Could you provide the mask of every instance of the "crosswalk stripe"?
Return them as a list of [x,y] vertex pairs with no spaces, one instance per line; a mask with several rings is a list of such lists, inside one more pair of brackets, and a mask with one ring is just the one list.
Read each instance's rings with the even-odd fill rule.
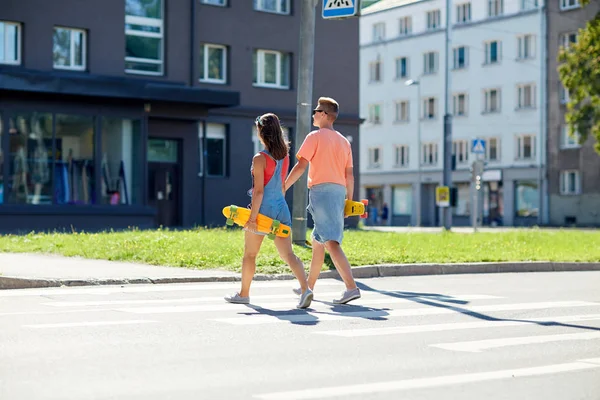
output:
[[23,327],[28,328],[40,329],[51,328],[60,328],[83,327],[93,327],[104,326],[125,325],[138,324],[155,323],[159,321],[145,320],[125,320],[123,321],[90,321],[82,322],[60,323],[41,324],[37,324],[23,325]]
[[364,384],[319,388],[311,388],[303,390],[262,394],[253,395],[254,398],[265,400],[303,400],[350,396],[365,395],[415,389],[449,386],[468,383],[536,376],[540,376],[568,372],[595,369],[600,369],[600,357],[591,359],[583,359],[573,362],[535,367],[484,372],[411,379],[404,380],[377,382]]
[[[578,307],[600,306],[600,303],[581,301],[565,301],[561,302],[549,302],[502,304],[474,306],[469,308],[465,307],[451,307],[443,305],[443,308],[433,306],[422,308],[416,308],[387,310],[350,311],[337,314],[336,311],[329,309],[324,313],[315,312],[314,314],[309,311],[301,314],[283,314],[275,316],[262,314],[258,312],[239,317],[223,318],[210,319],[215,321],[237,325],[255,325],[273,323],[282,323],[286,322],[295,323],[306,323],[320,321],[327,321],[342,320],[353,317],[356,318],[376,318],[383,319],[389,317],[399,317],[433,315],[504,311],[536,310],[543,309]],[[353,310],[351,306],[346,306],[349,310]]]
[[313,332],[315,334],[352,338],[357,337],[363,337],[404,334],[417,333],[475,329],[482,328],[490,328],[509,327],[530,325],[534,326],[536,322],[543,323],[547,325],[553,322],[561,323],[600,320],[600,314],[591,314],[589,315],[559,316],[557,317],[527,318],[527,321],[492,321],[464,322],[422,325],[404,326],[381,328],[351,329]]
[[582,340],[600,339],[600,332],[584,332],[580,333],[563,334],[547,335],[542,335],[519,337],[513,337],[472,341],[449,343],[433,344],[429,346],[453,351],[470,352],[481,352],[485,350],[503,347],[531,344],[538,344],[556,342]]
[[[44,305],[54,307],[74,307],[97,306],[126,305],[149,304],[187,303],[204,302],[224,302],[223,296],[200,297],[171,299],[118,300],[94,301],[57,301],[41,303]],[[383,296],[379,293],[367,292],[361,299],[361,304],[391,304],[413,302],[418,299],[447,302],[455,302],[473,300],[498,299],[502,297],[473,294],[475,295],[450,296],[430,296],[423,298],[416,296],[411,296],[393,297]],[[294,293],[287,294],[261,295],[252,295],[251,300],[294,299],[299,299]],[[340,292],[319,292],[318,298],[331,298],[340,296]],[[287,303],[278,305],[284,308],[288,308],[291,304]]]

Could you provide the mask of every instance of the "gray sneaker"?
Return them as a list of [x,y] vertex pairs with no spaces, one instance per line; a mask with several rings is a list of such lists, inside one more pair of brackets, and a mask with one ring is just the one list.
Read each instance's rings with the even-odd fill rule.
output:
[[334,304],[345,304],[353,300],[360,298],[361,296],[359,288],[354,288],[356,289],[347,290],[342,294],[341,298],[332,300]]
[[302,295],[302,291],[301,288],[295,288],[291,290],[294,291],[292,292],[298,296],[301,296]]
[[225,296],[224,299],[228,302],[236,304],[249,304],[250,297],[241,297],[237,292],[234,294]]
[[313,299],[313,292],[309,289],[308,289],[303,293],[302,293],[298,304],[297,307],[301,309],[309,307]]

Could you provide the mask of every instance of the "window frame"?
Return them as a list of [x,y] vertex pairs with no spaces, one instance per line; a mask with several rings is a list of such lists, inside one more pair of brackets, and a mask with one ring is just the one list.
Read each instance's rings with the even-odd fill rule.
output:
[[[428,75],[434,75],[438,73],[439,67],[439,55],[437,51],[430,51],[423,53],[423,75],[427,76]],[[427,67],[431,67],[431,57],[433,54],[433,66],[431,70]]]
[[[256,56],[256,66],[257,70],[256,72],[257,82],[253,82],[254,87],[289,90],[291,87],[291,53],[287,53],[282,51],[263,49],[255,49],[254,52]],[[276,78],[279,83],[272,84],[264,82],[264,56],[267,54],[276,54]],[[283,57],[288,57],[287,76],[288,83],[287,86],[281,84],[281,77]]]
[[560,9],[561,11],[565,11],[580,8],[581,6],[581,2],[580,4],[579,0],[572,0],[575,4],[571,5],[566,4],[571,0],[560,0]]
[[[9,21],[5,20],[0,20],[0,25],[4,30],[4,53],[0,59],[0,65],[21,65],[22,61],[22,24],[18,22]],[[16,58],[15,60],[7,61],[6,56],[7,49],[9,44],[8,36],[6,33],[6,26],[12,26],[16,28]]]
[[82,48],[81,46],[82,55],[81,53],[82,66],[68,66],[56,65],[53,61],[53,68],[61,70],[82,71],[87,71],[87,32],[85,29],[73,28],[62,26],[53,26],[53,32],[57,30],[57,29],[68,30],[70,34],[70,59],[73,60],[75,59],[75,47],[73,37],[75,33],[82,33]]
[[[460,117],[464,117],[468,116],[468,94],[465,92],[458,92],[453,95],[453,116]],[[460,107],[460,99],[462,95],[463,105],[463,111],[462,113],[458,113],[457,111]]]
[[465,24],[471,22],[472,18],[472,9],[471,2],[466,2],[464,3],[456,4],[456,24]]
[[382,147],[380,146],[372,146],[368,148],[368,168],[371,169],[378,169],[382,167]]
[[[537,156],[537,139],[536,135],[532,134],[519,134],[521,135],[516,135],[515,140],[516,149],[515,156],[515,161],[529,161],[536,160]],[[531,142],[530,145],[531,148],[530,153],[531,153],[529,157],[525,157],[524,153],[525,153],[525,138],[529,138]]]
[[[559,39],[561,43],[561,47],[565,49],[565,50],[570,48],[571,44],[573,44],[577,43],[579,38],[577,37],[579,36],[577,31],[572,31],[568,32],[565,32],[561,34]],[[569,40],[574,36],[575,40],[573,41]]]
[[[454,48],[453,49],[453,70],[459,70],[466,69],[468,68],[469,60],[469,53],[468,49],[470,49],[466,46],[459,46]],[[463,66],[459,65],[460,56],[460,52],[461,48],[464,52],[463,58],[464,60]]]
[[[499,137],[489,137],[486,141],[486,149],[485,160],[492,163],[499,162],[501,161],[501,138]],[[491,157],[491,149],[492,147],[490,142],[495,141],[496,156],[493,160]]]
[[382,124],[381,107],[382,109],[381,104],[377,103],[373,103],[375,104],[369,104],[368,109],[368,121],[373,124]]
[[[502,109],[502,103],[501,88],[489,88],[484,90],[484,101],[483,105],[484,107],[483,114],[490,114],[501,113]],[[492,93],[494,90],[496,93],[496,108],[494,109],[490,108]]]
[[[198,125],[199,153],[200,157],[198,177],[202,177],[204,174],[205,159],[204,154],[204,125],[206,125],[207,134],[206,139],[215,139],[222,140],[222,150],[223,158],[222,162],[223,174],[219,175],[206,174],[206,177],[215,178],[228,178],[228,154],[227,150],[228,142],[228,126],[223,123],[219,123],[199,122]],[[222,133],[218,133],[210,132],[209,126],[219,126],[219,132],[222,128]]]
[[[522,84],[517,84],[517,105],[516,110],[526,110],[535,109],[537,106],[537,88],[535,83],[526,83]],[[525,104],[526,96],[526,89],[529,89],[530,93],[529,96],[530,104]]]
[[291,4],[290,0],[284,0],[286,3],[287,12],[281,12],[281,0],[277,0],[275,4],[276,4],[276,9],[275,11],[268,9],[264,7],[264,0],[253,0],[253,8],[255,11],[262,12],[270,13],[280,15],[291,15]]
[[378,22],[373,24],[372,31],[372,41],[375,42],[380,42],[385,40],[385,22]]
[[[439,151],[437,142],[426,142],[421,144],[421,150],[422,148],[421,156],[421,160],[419,160],[422,166],[436,166],[439,161]],[[431,162],[427,162],[429,158],[432,158]]]
[[502,16],[504,13],[504,0],[488,0],[488,10],[487,17],[490,18],[496,18]]
[[[499,40],[492,40],[484,42],[484,65],[495,65],[500,63],[502,58],[501,43],[503,43]],[[491,51],[493,43],[496,43],[496,60],[492,62],[492,53]]]
[[[228,70],[227,66],[228,56],[228,47],[225,45],[216,44],[212,43],[202,43],[201,46],[202,46],[203,58],[201,61],[202,65],[202,70],[199,82],[205,83],[222,84],[227,84]],[[222,72],[223,78],[221,79],[208,78],[209,61],[209,54],[208,50],[211,48],[216,49],[220,49],[223,51],[222,56],[223,70]]]
[[566,123],[561,125],[560,140],[560,149],[564,150],[573,149],[577,149],[581,147],[581,144],[579,144],[580,136],[579,132],[575,132],[575,136],[573,139],[569,134],[569,127]]
[[[409,100],[399,100],[394,103],[395,107],[395,117],[394,122],[397,123],[405,123],[410,122],[410,104]],[[402,108],[403,104],[405,107],[405,118],[401,118],[402,116]]]
[[426,12],[426,30],[429,31],[440,29],[442,25],[441,22],[441,10],[439,9],[434,9],[436,10],[431,10]]
[[[536,9],[539,7],[539,3],[538,0],[521,0],[520,3],[520,9],[521,11],[525,11],[529,10]],[[533,3],[533,4],[531,3],[532,1]]]
[[537,49],[536,48],[536,36],[532,34],[525,34],[517,37],[517,60],[521,61],[526,60],[531,60],[536,58]]
[[201,0],[201,3],[207,5],[212,6],[223,7],[227,7],[228,5],[228,0],[216,0],[221,2],[218,4],[217,4],[209,2],[212,0]]
[[398,22],[399,32],[399,36],[407,36],[411,34],[412,34],[412,16],[405,16],[400,18],[399,18]]
[[[158,39],[160,40],[160,45],[159,49],[160,55],[160,60],[155,60],[147,58],[129,57],[125,54],[125,62],[140,63],[159,65],[160,69],[158,72],[130,69],[125,68],[125,73],[130,74],[153,76],[163,76],[165,72],[165,28],[164,24],[165,14],[165,0],[161,0],[161,19],[155,18],[133,16],[127,15],[125,11],[125,41],[128,36],[134,36]],[[159,33],[153,32],[146,32],[127,29],[127,25],[136,25],[153,27],[159,29]]]
[[382,63],[380,59],[376,59],[378,60],[372,61],[369,64],[369,83],[380,83],[382,80]]
[[[433,96],[428,96],[430,97],[425,97],[421,99],[422,103],[422,114],[420,117],[421,119],[426,121],[430,120],[434,120],[437,118],[438,114],[438,105],[437,98]],[[430,102],[433,102],[433,115],[427,111],[429,111]]]
[[[401,56],[403,57],[397,57],[395,60],[396,71],[395,76],[396,79],[404,79],[409,77],[410,76],[409,65],[409,58],[405,56]],[[403,59],[405,62],[405,70],[406,74],[404,75],[398,73],[401,72],[401,64]]]
[[394,145],[394,168],[408,168],[410,164],[409,145]]
[[[579,170],[575,169],[569,169],[567,170],[561,170],[559,177],[559,191],[560,195],[567,196],[577,196],[581,194],[581,174]],[[570,177],[573,177],[575,189],[571,192],[569,183]]]
[[463,165],[468,164],[469,158],[469,151],[470,153],[469,145],[469,141],[465,139],[457,139],[452,142],[452,155],[456,157],[456,165],[460,164]]

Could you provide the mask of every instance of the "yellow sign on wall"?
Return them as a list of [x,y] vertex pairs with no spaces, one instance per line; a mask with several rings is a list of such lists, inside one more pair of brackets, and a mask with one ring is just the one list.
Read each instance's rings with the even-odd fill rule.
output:
[[436,205],[440,207],[449,207],[450,203],[450,191],[449,187],[445,186],[439,186],[437,187],[436,188]]

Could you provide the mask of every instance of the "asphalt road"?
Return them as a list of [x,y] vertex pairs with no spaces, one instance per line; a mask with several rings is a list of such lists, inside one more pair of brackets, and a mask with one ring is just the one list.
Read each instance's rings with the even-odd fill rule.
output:
[[342,284],[334,280],[319,280],[313,304],[308,311],[294,310],[296,299],[292,293],[293,281],[255,282],[250,306],[226,304],[221,297],[238,289],[236,283],[145,285],[10,290],[0,291],[0,400],[159,399],[420,399],[488,399],[600,400],[600,272],[561,272],[551,273],[427,276],[360,280],[363,298],[350,305],[334,306],[330,301],[341,292]]

